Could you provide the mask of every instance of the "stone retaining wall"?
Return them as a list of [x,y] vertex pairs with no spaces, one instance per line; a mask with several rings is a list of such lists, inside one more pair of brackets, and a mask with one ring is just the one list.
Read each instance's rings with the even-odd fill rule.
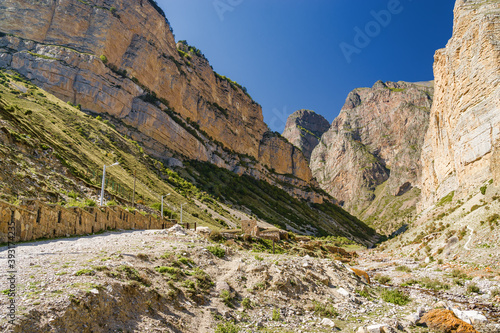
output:
[[9,241],[9,231],[14,231],[8,227],[13,225],[15,229],[14,242],[27,241],[45,238],[51,238],[89,234],[112,229],[161,229],[168,228],[174,225],[176,221],[159,218],[151,215],[143,215],[138,212],[130,212],[119,207],[105,207],[67,208],[57,205],[51,205],[35,200],[28,200],[17,206],[0,200],[0,243],[5,243]]

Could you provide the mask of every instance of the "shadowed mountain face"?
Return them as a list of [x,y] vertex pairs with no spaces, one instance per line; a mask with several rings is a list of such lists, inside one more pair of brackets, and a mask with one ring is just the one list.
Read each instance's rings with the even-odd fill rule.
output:
[[302,151],[307,160],[309,161],[313,150],[317,145],[321,137],[330,127],[329,122],[322,116],[310,110],[303,110],[305,109],[296,111],[288,117],[284,131],[282,135],[291,143]]
[[[379,81],[371,88],[359,88],[350,93],[340,114],[334,121],[331,127],[322,137],[311,156],[310,166],[321,187],[337,199],[351,213],[374,224],[384,230],[395,228],[414,211],[419,190],[414,186],[418,186],[421,174],[420,156],[421,148],[428,124],[433,92],[432,83],[383,82]],[[390,225],[385,223],[390,220]]]

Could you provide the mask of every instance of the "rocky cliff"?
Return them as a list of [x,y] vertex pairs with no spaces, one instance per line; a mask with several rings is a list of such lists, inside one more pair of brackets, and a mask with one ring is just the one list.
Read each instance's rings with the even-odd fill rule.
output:
[[433,92],[432,82],[416,83],[396,82],[385,82],[379,81],[371,88],[357,88],[348,95],[346,102],[339,115],[333,122],[330,129],[323,135],[320,142],[312,153],[310,166],[321,187],[337,199],[349,212],[378,226],[390,220],[394,228],[413,212],[419,191],[416,187],[420,179],[420,154],[424,134],[428,124]]
[[[242,174],[248,174],[285,188],[296,195],[319,202],[323,200],[321,195],[302,190],[311,186],[311,173],[303,156],[294,150],[292,145],[266,135],[267,127],[263,120],[261,108],[239,84],[214,72],[207,60],[199,50],[184,43],[176,43],[165,15],[153,0],[115,0],[111,1],[91,0],[47,1],[8,0],[0,2],[0,67],[16,70],[42,88],[92,114],[99,114],[115,125],[117,129],[141,143],[149,153],[164,160],[185,158],[206,161]],[[286,176],[276,174],[268,170],[292,175],[296,182],[289,189],[281,180]]]
[[295,112],[288,117],[284,131],[282,135],[291,143],[302,151],[305,156],[309,161],[313,150],[317,145],[321,137],[330,127],[329,122],[322,116],[310,110],[306,110],[302,109]]
[[425,209],[454,190],[457,197],[464,196],[484,182],[498,176],[498,150],[493,147],[499,143],[500,134],[500,1],[470,1],[458,0],[455,7],[453,35],[446,47],[436,52],[434,67],[436,94],[431,112],[429,129],[426,135],[422,153],[423,174],[422,179],[422,196],[421,209]]

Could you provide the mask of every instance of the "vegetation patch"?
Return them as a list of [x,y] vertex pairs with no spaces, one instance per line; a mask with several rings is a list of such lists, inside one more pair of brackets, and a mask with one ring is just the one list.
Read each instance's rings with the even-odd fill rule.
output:
[[80,270],[76,271],[74,275],[76,276],[87,275],[95,275],[95,271],[91,269],[82,269]]
[[406,305],[411,301],[410,297],[403,293],[397,290],[393,289],[384,289],[381,293],[381,298],[386,302],[398,305],[402,305],[402,306]]
[[335,318],[339,316],[339,314],[333,305],[329,304],[325,304],[318,302],[314,302],[313,310],[315,314],[321,317],[331,318]]
[[448,203],[452,202],[453,199],[455,194],[455,191],[453,191],[451,192],[439,200],[439,202],[435,205],[438,206],[443,206]]
[[224,249],[218,246],[207,246],[207,250],[215,256],[219,258],[223,258],[225,255],[226,254]]

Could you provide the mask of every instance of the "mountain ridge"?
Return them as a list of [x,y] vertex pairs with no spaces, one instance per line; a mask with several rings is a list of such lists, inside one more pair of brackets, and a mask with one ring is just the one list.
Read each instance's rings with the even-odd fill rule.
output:
[[261,108],[248,94],[242,86],[224,76],[215,73],[201,51],[184,43],[176,43],[166,16],[154,2],[116,1],[110,2],[73,0],[66,3],[53,2],[35,6],[28,1],[7,1],[0,4],[0,66],[15,70],[58,97],[82,108],[87,113],[104,115],[123,133],[142,143],[149,153],[164,160],[185,158],[206,161],[240,174],[245,174],[268,181],[295,196],[319,203],[331,199],[317,191],[305,190],[311,187],[317,188],[305,158],[288,143],[272,135],[265,135],[269,129],[264,122]]

